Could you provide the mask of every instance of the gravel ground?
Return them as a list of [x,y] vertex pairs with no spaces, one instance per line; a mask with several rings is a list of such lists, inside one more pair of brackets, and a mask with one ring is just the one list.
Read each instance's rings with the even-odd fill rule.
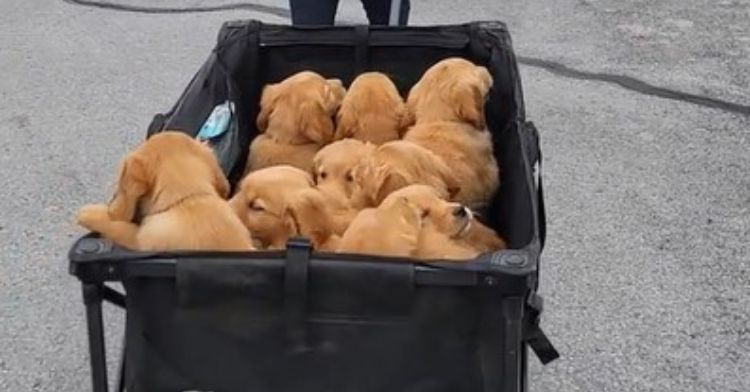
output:
[[[750,116],[657,98],[601,82],[565,78],[536,67],[521,66],[529,114],[542,131],[549,216],[549,240],[544,259],[542,291],[547,301],[543,324],[564,358],[544,368],[531,359],[531,391],[750,391],[750,339]],[[62,1],[3,0],[0,12],[0,134],[4,141],[0,157],[0,325],[0,391],[82,391],[90,389],[83,309],[78,284],[66,271],[66,249],[81,232],[71,223],[74,211],[84,202],[106,198],[118,158],[141,139],[154,112],[168,109],[210,51],[222,20],[253,17],[280,23],[284,18],[246,10],[196,14],[149,15],[75,6]],[[459,6],[447,0],[415,0],[411,9],[414,24],[461,22],[477,19],[500,19],[509,23],[518,54],[555,61],[580,70],[627,75],[661,86],[750,106],[750,1],[668,0],[659,1],[571,0],[546,0],[472,1]],[[122,0],[123,4],[180,7],[222,4],[218,1]],[[347,22],[364,20],[356,1],[342,1],[340,19]],[[121,333],[122,315],[107,308],[107,327]],[[285,7],[286,2],[265,0],[261,4]]]

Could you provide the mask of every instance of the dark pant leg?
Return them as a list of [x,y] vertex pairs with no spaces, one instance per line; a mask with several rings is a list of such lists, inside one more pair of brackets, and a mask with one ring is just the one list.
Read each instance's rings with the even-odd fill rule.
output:
[[338,4],[338,0],[289,0],[292,20],[292,24],[297,25],[333,25],[335,20],[335,16]]
[[[369,21],[371,25],[388,25],[389,21],[390,13],[391,0],[361,0]],[[410,8],[410,0],[401,0],[401,10],[399,16],[399,25],[407,25]]]

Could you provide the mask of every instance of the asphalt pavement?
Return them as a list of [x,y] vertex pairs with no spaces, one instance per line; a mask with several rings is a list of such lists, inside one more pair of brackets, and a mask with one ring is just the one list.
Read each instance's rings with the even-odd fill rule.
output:
[[[530,60],[521,65],[528,116],[540,127],[545,160],[544,171],[549,222],[548,243],[543,259],[542,292],[547,302],[542,324],[564,357],[544,368],[531,357],[531,391],[602,391],[750,392],[750,114],[741,112],[750,102],[750,0],[673,0],[618,1],[614,0],[484,0],[459,3],[447,0],[415,0],[412,5],[412,24],[431,24],[496,19],[508,22],[518,54]],[[0,280],[0,391],[85,391],[90,389],[83,306],[78,282],[67,274],[66,251],[81,231],[71,223],[79,205],[107,198],[118,159],[142,139],[153,113],[168,109],[208,54],[223,20],[252,18],[283,23],[285,1],[260,0],[265,9],[245,8],[222,12],[149,14],[80,6],[64,1],[3,0],[0,6]],[[732,104],[741,109],[735,111],[652,96],[646,91],[597,80],[570,77],[538,65],[553,63],[591,75],[626,75],[654,85]],[[201,7],[231,3],[227,1],[121,0],[118,4],[149,7]],[[341,0],[340,22],[364,21],[358,1]],[[110,348],[117,349],[123,314],[107,307],[106,324],[113,333]]]

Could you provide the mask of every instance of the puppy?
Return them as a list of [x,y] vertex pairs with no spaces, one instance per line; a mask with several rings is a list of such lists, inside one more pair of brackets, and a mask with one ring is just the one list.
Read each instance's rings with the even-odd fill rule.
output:
[[[224,199],[229,191],[229,185],[220,168],[212,150],[207,146],[180,132],[162,132],[151,137],[128,155],[121,163],[115,193],[108,205],[86,205],[77,214],[78,224],[101,235],[119,245],[133,250],[150,251],[183,250],[252,250],[253,246],[245,228]],[[132,222],[140,217],[140,224]]]
[[376,207],[392,192],[412,184],[420,184],[429,185],[441,191],[445,198],[450,198],[457,194],[460,190],[459,182],[441,158],[429,150],[414,143],[406,141],[392,141],[382,145],[359,162],[352,171],[352,177],[354,185],[351,200],[354,208]]
[[454,200],[478,209],[485,205],[499,186],[499,169],[492,150],[491,136],[485,122],[484,103],[493,82],[487,69],[460,58],[450,58],[439,62],[428,69],[410,91],[407,101],[408,108],[414,114],[416,123],[405,133],[404,140],[418,144],[430,150],[444,160],[451,168],[460,185],[460,192],[455,196]]
[[316,249],[334,249],[333,229],[331,229],[330,214],[325,197],[315,189],[313,179],[306,171],[290,166],[274,166],[249,173],[242,181],[236,194],[230,199],[229,204],[252,235],[259,248],[272,249],[284,249],[289,238],[301,235],[310,238]]
[[378,72],[367,72],[359,75],[351,84],[337,114],[337,126],[334,139],[339,140],[346,138],[351,138],[372,143],[379,145],[389,141],[400,139],[408,126],[413,123],[413,117],[406,107],[395,85],[386,75]]
[[303,71],[275,84],[267,85],[263,90],[260,101],[260,109],[257,119],[257,130],[262,133],[251,142],[246,173],[275,165],[290,165],[309,172],[312,168],[312,159],[317,151],[332,140],[335,129],[333,119],[346,92],[339,79],[325,79],[315,72]]
[[340,241],[340,237],[335,224],[336,217],[329,207],[329,202],[324,194],[316,188],[309,188],[294,193],[291,197],[285,213],[296,235],[302,236],[309,239],[314,249],[320,251],[335,251],[338,247]]
[[368,208],[360,211],[351,223],[338,242],[337,252],[377,255],[396,257],[415,257],[418,248],[421,225],[420,213],[417,207],[404,198],[397,198],[376,208]]
[[417,246],[413,257],[425,259],[470,260],[484,252],[499,250],[505,248],[505,243],[494,231],[477,221],[469,209],[463,205],[446,201],[438,190],[432,187],[423,185],[412,185],[394,192],[383,201],[382,205],[385,206],[403,199],[417,208],[421,221],[421,227],[419,233]]
[[281,165],[258,170],[250,173],[242,180],[235,195],[229,200],[229,204],[249,231],[259,248],[281,249],[285,247],[287,240],[296,234],[295,228],[290,222],[286,213],[290,198],[295,193],[301,190],[312,188],[314,184],[311,176],[306,171],[287,165]]
[[313,160],[313,171],[317,188],[328,198],[336,233],[341,235],[359,210],[353,207],[351,200],[355,185],[352,172],[359,162],[371,154],[376,149],[373,144],[353,139],[343,139],[326,146],[317,153]]

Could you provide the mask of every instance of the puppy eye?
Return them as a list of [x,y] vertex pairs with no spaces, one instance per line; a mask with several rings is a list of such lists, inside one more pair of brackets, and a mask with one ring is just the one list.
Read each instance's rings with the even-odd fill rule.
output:
[[425,218],[429,216],[430,214],[430,210],[423,210],[421,216],[423,218]]
[[320,179],[326,179],[327,175],[327,173],[325,172],[321,172],[319,175]]

